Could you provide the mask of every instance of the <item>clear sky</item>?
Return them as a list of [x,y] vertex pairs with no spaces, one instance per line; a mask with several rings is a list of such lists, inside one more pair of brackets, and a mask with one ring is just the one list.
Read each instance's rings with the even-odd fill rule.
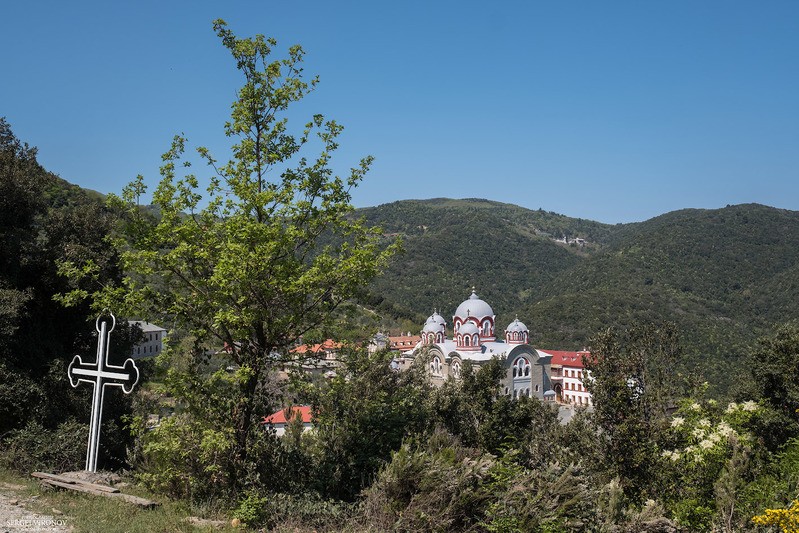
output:
[[638,221],[684,207],[714,208],[750,201],[799,211],[799,2],[734,0],[486,2],[459,1],[315,1],[234,0],[217,2],[172,0],[98,1],[29,0],[4,3],[0,20],[0,109],[19,138],[39,148],[39,162],[68,181],[103,192],[117,192],[140,172],[151,185],[157,183],[160,158],[174,134],[182,132],[192,141],[222,153],[228,144],[221,130],[240,81],[233,62],[211,30],[212,19],[224,18],[239,37],[260,33],[277,38],[281,47],[299,43],[306,49],[306,72],[320,75],[320,85],[293,117],[299,125],[317,111],[346,126],[335,165],[343,171],[368,153],[377,161],[353,200],[358,207],[412,198],[486,198],[610,223]]

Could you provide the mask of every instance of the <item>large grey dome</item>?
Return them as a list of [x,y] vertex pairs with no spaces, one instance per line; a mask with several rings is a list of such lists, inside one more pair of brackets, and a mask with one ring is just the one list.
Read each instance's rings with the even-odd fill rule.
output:
[[455,316],[463,318],[470,316],[478,318],[493,317],[494,313],[490,305],[478,297],[474,289],[470,297],[459,305],[455,313]]

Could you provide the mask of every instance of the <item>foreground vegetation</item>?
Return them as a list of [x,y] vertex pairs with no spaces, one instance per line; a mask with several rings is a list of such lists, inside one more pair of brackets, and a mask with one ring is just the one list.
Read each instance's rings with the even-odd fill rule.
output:
[[[55,494],[80,517],[100,513],[107,527],[141,521],[142,529],[182,529],[182,513],[198,508],[235,518],[252,527],[339,531],[737,531],[765,527],[792,527],[799,479],[799,326],[789,323],[734,354],[739,364],[729,372],[739,383],[720,397],[685,361],[684,345],[696,346],[653,310],[666,300],[688,311],[682,324],[714,322],[695,309],[711,305],[690,296],[695,291],[712,291],[717,314],[754,297],[700,276],[708,261],[689,261],[667,246],[659,264],[645,250],[653,243],[587,222],[578,224],[541,212],[533,220],[563,234],[590,236],[624,257],[619,264],[607,252],[565,249],[527,227],[539,249],[528,250],[531,264],[544,265],[554,245],[559,266],[536,276],[515,272],[519,278],[551,287],[552,298],[568,282],[581,288],[581,303],[559,311],[588,317],[591,356],[583,362],[594,378],[586,384],[596,403],[592,412],[578,410],[568,424],[561,424],[554,406],[525,398],[514,401],[500,394],[501,362],[493,359],[477,369],[464,362],[461,379],[432,387],[423,355],[404,373],[391,370],[392,353],[365,351],[366,332],[350,327],[361,342],[341,348],[335,375],[319,380],[291,349],[300,341],[347,329],[345,307],[354,298],[376,298],[365,291],[397,249],[392,237],[354,218],[349,194],[369,168],[367,157],[343,180],[328,167],[342,128],[317,114],[294,135],[283,112],[317,85],[302,79],[302,48],[292,47],[285,59],[270,60],[276,43],[261,36],[240,40],[219,20],[214,29],[246,78],[224,132],[235,140],[232,160],[222,165],[203,147],[196,152],[212,171],[203,196],[198,177],[178,174],[192,165],[180,136],[166,154],[152,210],[138,204],[146,191],[141,178],[107,203],[68,187],[36,164],[35,151],[18,141],[3,120],[1,165],[3,262],[0,283],[0,374],[16,377],[0,382],[0,466],[22,472],[81,468],[89,392],[66,388],[65,363],[74,352],[92,353],[89,316],[106,305],[129,317],[162,320],[172,328],[170,345],[156,361],[144,363],[144,385],[131,399],[108,395],[100,461],[108,468],[127,468],[140,489],[165,498],[164,514],[144,515],[82,497]],[[296,422],[281,439],[261,424],[262,416],[296,403],[312,405],[314,430],[305,434]],[[795,260],[781,253],[769,255],[775,291],[794,287]],[[115,358],[128,354],[138,332],[120,331]],[[683,214],[653,222],[655,228],[683,228]],[[455,251],[422,245],[445,264]],[[760,286],[753,269],[742,265],[734,274]],[[489,212],[472,204],[475,232]],[[690,283],[676,289],[684,280],[677,263],[690,265]],[[151,413],[168,413],[155,428],[146,423]],[[506,222],[527,220],[524,213],[512,212]],[[98,528],[78,517],[78,527],[90,531]],[[320,152],[310,159],[302,152],[314,145]],[[572,328],[583,319],[560,316]]]

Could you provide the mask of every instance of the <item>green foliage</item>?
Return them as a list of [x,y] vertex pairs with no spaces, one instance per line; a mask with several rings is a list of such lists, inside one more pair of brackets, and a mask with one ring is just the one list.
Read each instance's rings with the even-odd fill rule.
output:
[[590,378],[584,384],[592,396],[596,425],[602,433],[601,443],[604,463],[610,470],[610,477],[619,477],[626,495],[635,501],[657,492],[654,485],[657,451],[668,409],[676,397],[677,385],[672,371],[678,358],[679,350],[674,330],[649,325],[623,331],[608,329],[593,339],[590,356],[584,357],[583,363]]
[[[329,168],[343,127],[317,113],[295,133],[290,128],[287,111],[317,86],[317,79],[304,80],[302,65],[304,53],[300,46],[289,47],[286,58],[271,59],[276,42],[261,35],[242,39],[236,37],[222,20],[216,20],[213,29],[232,56],[244,80],[224,132],[234,140],[231,160],[221,164],[204,146],[195,150],[212,171],[205,188],[191,171],[193,159],[186,154],[187,139],[177,135],[163,158],[162,179],[152,195],[157,217],[142,210],[138,202],[146,190],[141,175],[125,189],[121,197],[109,196],[109,203],[126,217],[115,244],[127,275],[122,284],[70,295],[80,297],[87,293],[97,307],[111,307],[128,316],[158,317],[195,337],[195,353],[226,347],[227,362],[199,379],[214,382],[225,389],[200,383],[190,371],[168,385],[176,401],[191,404],[188,412],[194,419],[178,429],[198,438],[197,446],[213,434],[210,457],[206,450],[197,450],[201,471],[224,477],[225,490],[237,491],[247,485],[258,463],[257,448],[261,439],[260,420],[275,397],[268,389],[274,370],[287,361],[290,347],[303,335],[327,322],[331,313],[378,273],[395,248],[381,245],[378,230],[352,218],[351,191],[370,169],[371,157],[366,157],[342,179]],[[92,274],[80,263],[70,270],[78,274]],[[172,438],[165,433],[167,450],[173,450]],[[235,367],[234,375],[225,377],[227,366]],[[303,155],[310,150],[319,150],[314,158]],[[222,463],[215,458],[228,455]]]
[[383,530],[410,531],[468,531],[476,529],[491,495],[480,485],[487,477],[494,462],[493,456],[463,446],[454,438],[442,432],[434,433],[426,445],[418,446],[406,441],[392,457],[392,461],[383,468],[375,481],[366,492],[364,504],[366,519],[376,527]]
[[554,532],[583,531],[590,528],[595,519],[594,493],[589,489],[588,481],[574,466],[564,467],[554,462],[540,469],[531,470],[519,467],[512,454],[507,454],[491,468],[487,489],[494,497],[487,509],[484,524],[487,530],[493,532],[520,532],[531,531]]
[[[71,464],[75,461],[72,451],[62,446],[54,446],[64,457],[47,456],[35,445],[27,451],[15,443],[34,438],[33,433],[51,437],[68,428],[77,428],[73,420],[88,421],[90,402],[86,396],[87,390],[72,390],[66,379],[66,364],[77,352],[86,356],[95,352],[94,323],[86,320],[90,312],[87,303],[66,308],[53,299],[60,293],[89,288],[88,284],[73,284],[59,275],[59,264],[76,261],[93,264],[94,276],[90,282],[97,286],[120,279],[116,253],[104,242],[113,225],[114,215],[102,205],[97,197],[69,184],[42,168],[36,161],[36,150],[16,139],[5,119],[0,120],[0,248],[3,252],[0,258],[0,408],[0,433],[1,449],[14,455],[16,465]],[[100,460],[105,467],[119,466],[129,439],[123,436],[117,418],[128,410],[127,402],[109,393],[106,404],[103,448]],[[119,327],[112,344],[112,358],[129,352],[132,339],[127,328]],[[86,443],[86,435],[76,437],[79,443]]]
[[761,426],[757,432],[769,449],[774,450],[787,440],[799,434],[799,327],[795,324],[786,324],[776,329],[775,333],[760,340],[760,345],[751,358],[752,375],[760,396],[764,399],[771,412],[756,422]]
[[430,399],[430,424],[444,428],[457,437],[467,446],[479,447],[493,454],[501,454],[503,448],[528,445],[530,461],[547,461],[561,449],[551,444],[558,439],[560,426],[557,420],[557,411],[550,406],[527,398],[512,400],[507,396],[499,394],[499,383],[506,373],[499,359],[493,359],[476,370],[470,361],[464,361],[461,380],[449,380],[441,387],[433,390]]
[[416,368],[406,372],[393,371],[389,366],[392,356],[389,352],[379,352],[370,355],[364,350],[356,349],[344,352],[341,367],[335,371],[337,375],[317,389],[314,401],[315,428],[310,438],[310,452],[315,458],[315,485],[324,496],[351,501],[370,483],[379,469],[408,435],[421,432],[427,423],[426,399],[429,395],[430,385],[425,375]]
[[587,479],[574,467],[564,467],[554,463],[534,469],[524,468],[517,452],[509,452],[499,459],[478,449],[465,447],[455,437],[438,430],[424,443],[405,442],[381,471],[375,482],[365,493],[364,512],[370,524],[384,530],[415,531],[583,531],[594,521],[593,493],[588,488]]
[[[482,200],[439,200],[403,201],[359,210],[369,224],[381,224],[386,235],[402,234],[404,253],[396,256],[384,273],[371,284],[366,302],[380,311],[397,317],[414,319],[417,323],[429,314],[433,308],[454,309],[463,299],[472,285],[477,285],[480,293],[500,313],[510,313],[518,309],[530,295],[539,293],[542,287],[557,274],[576,264],[579,258],[573,251],[555,244],[550,238],[537,234],[544,231],[560,236],[562,230],[590,238],[601,238],[608,226],[551,214],[531,211],[515,206]],[[464,272],[471,272],[472,277],[464,276]]]
[[259,496],[250,492],[239,504],[233,513],[234,517],[251,527],[262,527],[270,529],[280,526],[288,531],[294,528],[321,528],[330,529],[337,528],[341,529],[354,515],[355,505],[334,501],[324,500],[313,494],[302,494],[298,495],[278,493],[265,496]]
[[14,430],[4,443],[4,449],[0,456],[0,466],[25,474],[35,471],[59,472],[83,469],[85,460],[87,425],[72,421],[64,422],[54,429],[49,429],[37,422],[33,421],[21,429]]
[[748,423],[762,409],[754,402],[721,404],[713,399],[705,401],[685,399],[672,417],[669,429],[663,443],[664,450],[661,454],[660,476],[664,481],[667,490],[663,500],[672,511],[678,523],[695,531],[710,531],[714,525],[722,525],[728,532],[744,526],[749,517],[740,513],[738,494],[754,476],[757,463],[753,447],[755,439],[748,429]]

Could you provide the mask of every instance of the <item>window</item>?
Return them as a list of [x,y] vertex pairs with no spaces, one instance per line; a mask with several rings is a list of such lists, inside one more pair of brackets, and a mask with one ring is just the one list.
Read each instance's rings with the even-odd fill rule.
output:
[[535,386],[535,392],[539,392],[540,388],[539,390],[539,386],[537,383]]
[[460,378],[461,369],[461,365],[459,361],[455,360],[452,364],[452,373],[453,377],[458,378]]
[[530,376],[530,364],[528,360],[524,357],[520,357],[514,361],[513,367],[514,369],[514,377]]

